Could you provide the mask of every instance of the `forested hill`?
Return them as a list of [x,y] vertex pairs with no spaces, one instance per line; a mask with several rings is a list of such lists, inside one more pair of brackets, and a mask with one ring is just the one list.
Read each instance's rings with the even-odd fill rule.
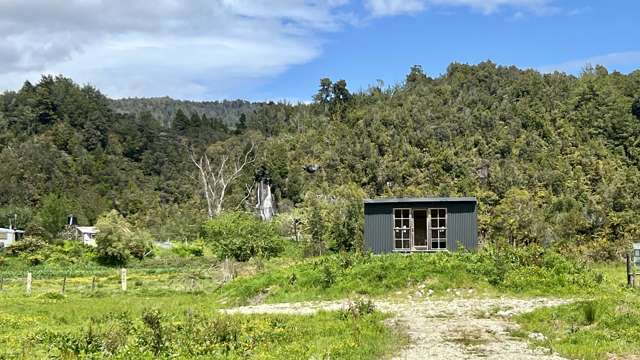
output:
[[166,126],[170,126],[179,109],[188,115],[196,113],[201,116],[205,116],[210,119],[219,119],[228,126],[235,126],[243,115],[245,116],[255,110],[261,104],[240,100],[208,101],[191,101],[177,100],[167,97],[161,97],[157,98],[125,98],[110,101],[112,107],[116,112],[136,114],[145,112],[149,112],[158,120]]
[[[388,88],[372,87],[360,93],[350,93],[345,82],[322,79],[314,104],[264,104],[246,114],[246,122],[231,130],[221,120],[177,110],[170,127],[148,112],[121,114],[112,109],[113,103],[93,88],[80,88],[68,79],[45,77],[39,83],[0,96],[0,222],[10,213],[20,213],[23,225],[35,229],[57,229],[47,220],[52,211],[76,213],[85,222],[93,222],[99,213],[115,208],[137,224],[149,228],[158,238],[175,231],[188,239],[205,213],[198,176],[189,154],[206,147],[212,160],[236,156],[254,142],[256,159],[232,185],[224,204],[225,209],[254,208],[251,198],[243,200],[257,175],[270,177],[281,213],[294,209],[305,219],[324,217],[327,231],[348,231],[334,223],[364,197],[412,195],[470,195],[479,198],[480,233],[484,241],[524,244],[533,242],[555,244],[579,250],[592,257],[613,257],[640,235],[640,70],[627,75],[607,72],[602,66],[587,70],[578,77],[558,73],[546,74],[485,62],[474,66],[453,64],[439,77],[427,77],[418,66],[411,69],[404,83]],[[311,175],[302,168],[308,165],[318,165],[319,170]]]

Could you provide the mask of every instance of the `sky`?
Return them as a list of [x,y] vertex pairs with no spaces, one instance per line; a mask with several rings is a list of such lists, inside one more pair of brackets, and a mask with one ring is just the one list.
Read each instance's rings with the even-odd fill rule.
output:
[[80,84],[91,84],[112,98],[170,96],[174,98],[198,100],[245,99],[255,101],[309,101],[317,90],[320,78],[345,79],[351,91],[363,90],[380,81],[389,86],[401,83],[412,65],[420,65],[432,78],[443,74],[451,62],[475,64],[484,60],[547,72],[560,71],[578,75],[587,64],[604,66],[625,73],[640,68],[640,29],[636,20],[640,10],[640,0],[587,1],[561,0],[156,0],[0,0],[0,91],[18,89],[26,79],[36,83],[42,74],[65,75]]

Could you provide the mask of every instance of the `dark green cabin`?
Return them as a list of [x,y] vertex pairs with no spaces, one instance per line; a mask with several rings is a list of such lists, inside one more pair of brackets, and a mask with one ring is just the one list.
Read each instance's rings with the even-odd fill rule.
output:
[[477,200],[472,197],[427,197],[423,198],[387,198],[364,201],[365,224],[364,228],[365,248],[374,253],[428,251],[453,251],[461,247],[468,249],[476,249],[478,245],[477,226]]

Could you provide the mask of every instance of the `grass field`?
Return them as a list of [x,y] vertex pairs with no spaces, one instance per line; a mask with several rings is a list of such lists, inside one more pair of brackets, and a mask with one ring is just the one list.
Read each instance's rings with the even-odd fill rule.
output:
[[[370,256],[339,254],[307,259],[279,258],[263,262],[250,262],[237,265],[239,278],[223,285],[218,261],[208,257],[167,261],[158,259],[128,266],[128,291],[121,291],[119,269],[99,266],[73,268],[4,266],[0,271],[3,286],[0,295],[0,358],[43,358],[49,356],[64,358],[153,358],[157,357],[200,358],[378,358],[402,347],[403,334],[384,326],[384,315],[376,312],[355,317],[346,312],[321,313],[310,316],[223,315],[220,308],[254,303],[368,297],[400,298],[420,288],[435,298],[462,296],[563,297],[577,300],[574,304],[534,312],[516,317],[522,328],[514,334],[526,337],[531,331],[545,334],[545,341],[532,341],[532,345],[543,345],[571,358],[604,359],[610,354],[639,354],[640,334],[640,296],[637,291],[624,289],[624,269],[619,265],[596,266],[577,262],[544,250],[527,250],[501,254],[489,252]],[[32,271],[34,281],[31,296],[25,293],[25,270]],[[61,289],[66,276],[65,293]]]

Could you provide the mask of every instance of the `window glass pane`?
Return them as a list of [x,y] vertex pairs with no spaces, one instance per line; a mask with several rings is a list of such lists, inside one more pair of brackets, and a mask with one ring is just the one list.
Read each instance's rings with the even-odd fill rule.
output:
[[446,220],[444,219],[440,219],[439,222],[439,227],[444,228],[446,227]]
[[409,240],[405,240],[403,241],[404,247],[404,248],[408,248],[410,247],[409,242]]
[[431,209],[431,217],[434,218],[434,217],[436,218],[438,217],[438,213],[437,209]]
[[431,227],[437,227],[438,225],[438,221],[437,219],[433,219],[432,217],[431,222]]
[[397,249],[402,247],[402,241],[400,240],[396,240],[395,243],[395,248],[397,248]]
[[438,237],[438,232],[437,230],[433,230],[432,229],[431,234],[432,239],[437,239]]
[[409,228],[410,226],[410,220],[408,219],[404,219],[403,221],[402,219],[402,224],[403,228]]
[[440,243],[436,241],[437,242],[432,242],[432,246],[431,244],[432,249],[438,249],[438,244]]
[[445,249],[446,247],[446,242],[440,242],[440,247],[441,249]]
[[439,217],[444,218],[446,217],[446,210],[444,209],[440,209],[439,212]]
[[401,231],[399,230],[395,230],[394,233],[394,238],[398,239],[401,238]]
[[403,217],[404,218],[409,218],[410,212],[408,209],[406,209],[402,211]]
[[401,227],[401,220],[397,219],[395,221],[395,227],[397,228]]
[[402,214],[401,211],[401,210],[396,209],[394,215],[396,218],[400,218]]
[[446,239],[446,230],[439,230],[439,238],[444,239]]

